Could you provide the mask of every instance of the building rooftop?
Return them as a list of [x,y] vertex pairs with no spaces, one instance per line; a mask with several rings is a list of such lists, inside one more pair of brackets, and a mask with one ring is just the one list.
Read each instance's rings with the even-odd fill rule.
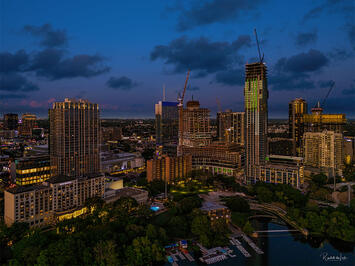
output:
[[54,184],[66,182],[71,181],[77,179],[83,180],[87,179],[94,178],[101,176],[103,176],[103,174],[99,173],[95,174],[89,174],[84,176],[76,177],[71,177],[62,175],[58,176],[51,177],[51,178],[46,181],[49,183]]
[[12,194],[17,194],[32,191],[40,190],[45,189],[50,187],[43,185],[33,185],[31,186],[18,186],[5,190],[8,192]]

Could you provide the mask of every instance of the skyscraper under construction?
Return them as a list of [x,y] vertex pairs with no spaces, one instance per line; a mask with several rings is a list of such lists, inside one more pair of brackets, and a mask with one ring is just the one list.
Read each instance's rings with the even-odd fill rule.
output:
[[57,102],[53,103],[53,107],[49,110],[50,130],[50,158],[53,171],[53,175],[60,175],[72,177],[77,177],[87,175],[100,173],[100,156],[99,152],[100,132],[100,117],[98,104],[91,103],[86,100],[65,99],[65,102]]
[[254,183],[259,179],[260,173],[260,166],[265,164],[265,162],[267,151],[267,135],[268,113],[268,106],[267,69],[265,64],[261,62],[256,63],[246,64],[246,72],[244,94],[245,116],[245,148],[246,152],[245,171],[246,179],[247,183]]

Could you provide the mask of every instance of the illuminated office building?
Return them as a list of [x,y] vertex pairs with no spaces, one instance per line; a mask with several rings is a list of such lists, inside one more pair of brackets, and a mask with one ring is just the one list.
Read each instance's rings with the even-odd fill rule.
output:
[[219,141],[223,141],[227,143],[235,143],[244,146],[244,118],[245,112],[232,112],[230,109],[225,112],[217,112],[217,136]]
[[16,159],[14,163],[16,171],[14,177],[11,178],[16,181],[16,184],[20,186],[31,185],[41,183],[47,180],[51,177],[50,157],[47,155],[41,156],[25,157],[20,159]]
[[267,152],[267,136],[268,114],[268,106],[267,69],[265,63],[254,63],[250,64],[246,64],[246,72],[244,93],[245,121],[245,146],[246,152],[245,169],[246,179],[247,183],[254,183],[259,180],[260,172],[260,166],[265,164],[265,159]]
[[176,155],[176,150],[178,143],[178,111],[177,102],[159,101],[155,106],[155,118],[156,134],[156,142],[157,148],[161,147],[161,152],[165,154]]
[[305,100],[301,98],[295,98],[297,99],[291,101],[289,104],[289,138],[293,139],[293,143],[292,152],[294,156],[301,155],[302,141],[304,131],[303,116],[305,114],[307,114],[307,104]]
[[20,134],[22,136],[32,136],[32,131],[36,126],[36,122],[37,118],[36,115],[28,113],[26,113],[22,115],[21,124],[19,128]]
[[100,136],[100,116],[98,104],[91,103],[86,100],[65,99],[65,102],[57,102],[53,103],[53,107],[49,111],[50,129],[49,144],[51,164],[53,167],[54,176],[58,175],[71,176],[81,176],[89,174],[95,174],[100,172],[100,156],[99,152]]
[[4,120],[3,125],[4,130],[17,130],[18,128],[18,116],[17,114],[7,113],[9,114],[5,114],[3,120]]

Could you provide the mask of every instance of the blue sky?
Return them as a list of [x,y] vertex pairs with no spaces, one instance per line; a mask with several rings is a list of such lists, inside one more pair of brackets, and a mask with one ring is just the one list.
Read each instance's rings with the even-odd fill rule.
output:
[[289,101],[296,97],[304,97],[311,106],[326,95],[330,80],[334,80],[336,84],[325,105],[325,112],[345,112],[349,118],[355,118],[355,57],[355,34],[354,1],[350,0],[288,1],[262,0],[149,1],[16,1],[2,0],[0,7],[0,115],[7,112],[33,112],[44,118],[52,101],[60,101],[67,97],[81,97],[100,104],[103,117],[154,117],[154,103],[162,99],[162,86],[166,84],[168,100],[175,100],[184,83],[187,69],[191,68],[191,77],[186,98],[198,98],[202,106],[210,108],[213,116],[217,110],[216,96],[220,101],[223,109],[243,110],[243,84],[245,63],[256,61],[257,52],[253,30],[257,29],[269,74],[269,118],[287,117]]

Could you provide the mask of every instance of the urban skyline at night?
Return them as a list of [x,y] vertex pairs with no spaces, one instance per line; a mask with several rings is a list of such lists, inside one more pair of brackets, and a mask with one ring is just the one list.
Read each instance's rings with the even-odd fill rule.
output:
[[[0,112],[36,113],[40,117],[47,118],[47,111],[53,101],[60,101],[67,97],[84,98],[99,103],[104,118],[154,118],[154,112],[151,103],[161,100],[165,83],[167,100],[176,101],[177,92],[181,90],[187,68],[192,70],[186,97],[191,98],[193,94],[205,106],[211,110],[212,117],[217,111],[215,97],[218,92],[223,110],[243,111],[243,93],[244,65],[257,59],[257,50],[252,29],[257,28],[262,48],[269,71],[269,118],[287,118],[289,100],[299,97],[305,98],[311,107],[324,98],[331,80],[337,84],[326,102],[325,113],[341,112],[354,119],[354,112],[351,104],[355,97],[354,85],[352,76],[354,49],[353,5],[351,1],[325,1],[309,4],[309,0],[295,3],[284,3],[279,1],[253,2],[223,0],[200,4],[196,2],[174,1],[164,4],[157,1],[149,2],[132,3],[113,2],[102,5],[94,2],[54,3],[39,2],[32,4],[19,1],[2,3],[3,16],[1,23],[2,39],[0,45],[1,67]],[[218,8],[213,7],[218,1]],[[66,16],[60,15],[65,11]]]

